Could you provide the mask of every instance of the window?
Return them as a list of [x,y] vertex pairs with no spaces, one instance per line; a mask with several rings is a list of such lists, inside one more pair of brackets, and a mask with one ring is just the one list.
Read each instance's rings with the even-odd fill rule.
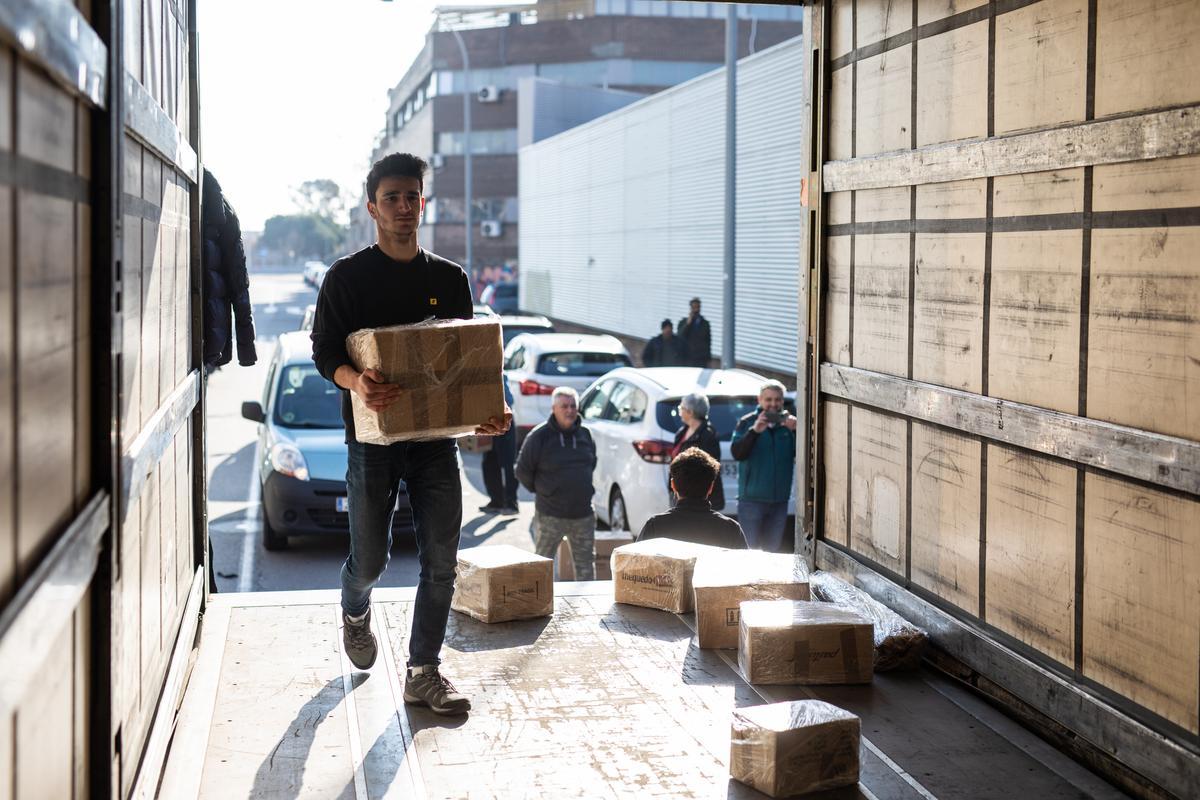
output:
[[515,349],[507,358],[504,365],[504,369],[511,370],[521,369],[525,359],[525,348],[522,346]]
[[[515,154],[517,150],[517,129],[502,129],[500,130],[474,130],[471,135],[471,151],[473,155],[502,154]],[[438,133],[436,153],[448,155],[464,155],[464,133],[455,131]]]
[[275,407],[274,420],[277,425],[292,428],[334,429],[343,427],[340,392],[333,384],[318,373],[314,364],[287,366],[281,373]]
[[543,354],[539,359],[536,372],[543,375],[554,376],[587,377],[598,377],[618,367],[631,365],[629,358],[623,354],[588,352],[563,352]]
[[586,394],[582,400],[580,408],[580,413],[585,420],[601,419],[608,403],[609,396],[616,381],[609,380],[603,382]]
[[393,116],[393,132],[398,132],[404,127],[403,109],[396,111]]
[[619,381],[611,394],[609,406],[610,410],[604,417],[623,424],[629,424],[641,421],[644,417],[647,405],[647,398],[644,392],[627,382]]

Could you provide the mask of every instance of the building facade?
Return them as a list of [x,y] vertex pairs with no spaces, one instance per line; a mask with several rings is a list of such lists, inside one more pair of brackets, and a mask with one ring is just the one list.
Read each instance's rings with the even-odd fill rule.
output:
[[[466,266],[463,92],[471,94],[471,138],[473,183],[472,265],[476,286],[512,274],[518,269],[519,205],[517,201],[520,85],[553,81],[569,86],[589,86],[646,96],[720,68],[724,55],[725,4],[621,0],[543,0],[526,6],[507,6],[443,16],[426,37],[426,44],[391,92],[385,130],[376,139],[371,161],[391,152],[411,152],[429,159],[432,169],[426,183],[427,207],[421,245]],[[739,54],[744,56],[800,34],[801,10],[797,7],[760,5],[739,8]],[[374,227],[360,202],[352,215],[351,244],[358,248],[374,241]],[[465,74],[456,34],[462,38],[470,68]],[[598,101],[595,117],[612,109]]]

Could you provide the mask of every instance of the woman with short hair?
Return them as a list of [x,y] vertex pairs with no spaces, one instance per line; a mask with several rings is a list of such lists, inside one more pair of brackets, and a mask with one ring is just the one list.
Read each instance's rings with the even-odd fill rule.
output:
[[[672,458],[692,447],[698,447],[721,463],[721,450],[718,435],[708,419],[710,404],[706,395],[701,392],[693,392],[682,398],[678,408],[680,420],[684,423],[676,433],[673,447],[671,453]],[[725,507],[725,501],[721,476],[718,473],[709,501],[713,510],[720,511]]]

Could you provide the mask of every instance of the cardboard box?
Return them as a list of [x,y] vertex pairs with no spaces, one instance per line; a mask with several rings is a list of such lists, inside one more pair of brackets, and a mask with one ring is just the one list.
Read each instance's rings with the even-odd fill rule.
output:
[[[611,580],[612,576],[610,565],[611,553],[615,548],[633,542],[632,535],[627,531],[596,531],[594,542],[594,580]],[[572,551],[568,540],[564,538],[559,547],[557,555],[557,579],[563,581],[576,581]]]
[[355,433],[359,443],[388,444],[399,441],[452,437],[471,433],[492,416],[503,418],[502,348],[499,322],[483,318],[470,320],[436,320],[410,325],[358,330],[346,338],[347,350],[357,369],[377,368],[390,382],[405,388],[399,400],[379,412],[369,410],[358,395],[351,393]]
[[491,545],[462,550],[458,555],[457,578],[451,608],[487,623],[492,623],[549,616],[553,613],[553,561],[509,545]]
[[636,542],[618,547],[612,551],[611,564],[614,583],[614,599],[619,602],[679,613],[690,612],[693,606],[692,574],[696,559],[704,554],[727,553],[725,549],[666,538],[657,538]]
[[730,768],[732,778],[772,797],[785,797],[855,784],[859,781],[861,728],[860,719],[854,714],[820,700],[800,700],[739,709],[733,713]]
[[823,684],[870,683],[873,677],[873,624],[851,611],[820,602],[779,600],[743,602],[740,607],[739,664],[745,678],[752,684]]
[[793,555],[769,553],[757,550],[732,550],[716,556],[706,555],[697,560],[692,579],[698,643],[700,648],[737,649],[740,618],[739,603],[750,600],[810,600],[807,564]]

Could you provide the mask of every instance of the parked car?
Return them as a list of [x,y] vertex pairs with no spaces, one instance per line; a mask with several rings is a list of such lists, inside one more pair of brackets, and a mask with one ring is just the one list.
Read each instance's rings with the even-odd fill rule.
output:
[[[286,549],[290,535],[325,534],[349,531],[346,482],[347,450],[338,389],[318,373],[312,361],[311,339],[306,331],[292,331],[279,336],[269,367],[261,400],[242,403],[242,416],[259,423],[262,541],[266,550]],[[408,497],[402,486],[393,520],[393,531],[411,530],[413,524]]]
[[512,314],[517,313],[519,305],[518,290],[518,283],[513,281],[490,284],[480,293],[480,302],[489,305],[497,314]]
[[[722,514],[737,516],[737,464],[730,452],[730,442],[736,421],[757,407],[757,393],[767,378],[746,370],[703,369],[688,367],[620,368],[605,375],[585,391],[580,400],[580,412],[596,443],[598,463],[593,475],[595,491],[593,502],[598,518],[616,530],[638,532],[650,516],[670,509],[668,467],[676,433],[682,424],[677,413],[680,399],[691,392],[704,391],[710,402],[709,418],[721,443],[721,478],[726,501]],[[789,511],[794,514],[794,498]]]
[[513,413],[519,442],[536,425],[546,420],[551,412],[551,395],[555,388],[565,385],[582,392],[598,377],[615,368],[633,364],[630,354],[617,338],[607,335],[547,333],[537,334],[523,333],[514,337],[506,348],[504,362],[505,377],[514,397]]
[[309,261],[304,264],[303,275],[304,282],[319,290],[325,274],[328,270],[328,266],[319,261]]
[[483,318],[496,317],[497,315],[495,311],[489,306],[483,303],[475,303],[473,306],[473,314],[475,318]]
[[522,333],[551,333],[555,330],[552,322],[543,315],[525,315],[505,314],[499,316],[502,327],[503,344],[507,347],[513,338]]
[[316,305],[311,304],[306,307],[302,321],[299,330],[306,331],[311,331],[313,327]]

